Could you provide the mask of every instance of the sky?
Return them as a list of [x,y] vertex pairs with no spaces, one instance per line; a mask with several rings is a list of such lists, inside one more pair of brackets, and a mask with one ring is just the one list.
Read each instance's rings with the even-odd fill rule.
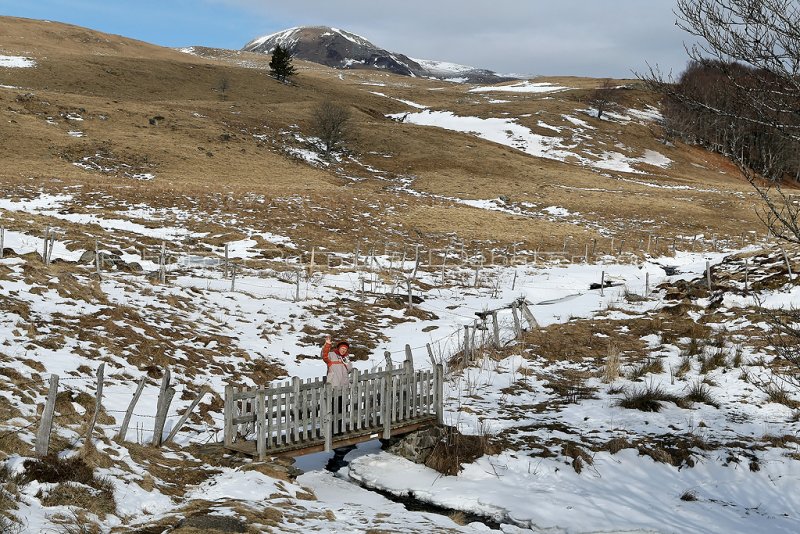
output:
[[380,47],[416,58],[449,61],[507,73],[530,75],[576,75],[625,78],[646,70],[648,64],[657,65],[665,72],[679,73],[687,63],[683,45],[690,37],[675,26],[675,0],[444,0],[404,0],[400,2],[369,0],[280,0],[31,0],[0,0],[0,14],[65,22],[172,47],[195,45],[237,49],[255,37],[302,25],[326,25],[348,30],[364,37]]

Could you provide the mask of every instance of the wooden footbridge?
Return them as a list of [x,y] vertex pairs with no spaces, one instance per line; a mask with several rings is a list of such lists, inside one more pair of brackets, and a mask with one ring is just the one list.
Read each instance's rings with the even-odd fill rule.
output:
[[386,439],[443,422],[443,367],[432,360],[433,369],[414,371],[411,349],[407,344],[405,361],[399,366],[394,366],[387,351],[385,367],[369,372],[352,371],[349,386],[337,388],[325,383],[321,378],[302,380],[296,377],[289,381],[263,387],[226,387],[224,410],[224,447],[263,459],[268,456],[296,456],[323,451],[380,438]]

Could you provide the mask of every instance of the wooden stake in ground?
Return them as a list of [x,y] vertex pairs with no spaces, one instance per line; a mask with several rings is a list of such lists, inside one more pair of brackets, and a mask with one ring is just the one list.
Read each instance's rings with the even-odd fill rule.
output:
[[709,291],[712,290],[712,278],[710,262],[706,260],[706,275],[707,287]]
[[299,303],[300,297],[300,287],[301,275],[301,271],[299,268],[296,273],[296,286],[295,297],[294,301]]
[[497,310],[492,311],[493,331],[493,344],[495,348],[501,348],[500,339],[500,333],[498,319],[498,314]]
[[749,263],[747,258],[745,258],[745,292],[749,292]]
[[602,271],[601,274],[600,291],[600,295],[603,296],[604,296],[605,279],[605,271]]
[[515,268],[514,275],[512,282],[512,292],[513,290],[514,292],[517,279],[517,275],[518,275],[517,271]]
[[0,259],[2,259],[4,254],[4,237],[5,229],[2,227],[0,227]]
[[230,291],[233,292],[235,291],[236,273],[236,266],[235,264],[231,266],[231,286]]
[[519,316],[518,309],[518,303],[515,301],[512,305],[512,313],[514,324],[515,339],[520,339],[522,336],[522,329]]
[[793,275],[790,262],[787,254],[784,248],[781,248],[781,249],[785,263],[787,268],[788,276],[790,281],[793,281]]
[[46,262],[49,266],[52,260],[52,252],[53,252],[56,234],[54,230],[50,235],[50,241],[49,246],[47,249],[47,260]]
[[157,403],[157,408],[153,436],[151,444],[156,447],[160,446],[162,442],[162,435],[167,413],[172,399],[175,393],[174,388],[170,387],[171,374],[170,370],[166,367],[162,380]]
[[45,231],[44,238],[42,254],[42,260],[45,265],[47,264],[48,251],[48,247],[50,234],[50,226],[47,226]]
[[87,429],[86,436],[87,445],[91,441],[92,433],[98,417],[102,404],[103,379],[105,363],[101,363],[98,368],[97,373],[96,399],[94,412]]
[[98,240],[95,240],[95,262],[96,274],[100,276],[101,270],[101,260],[99,250],[99,245]]
[[229,245],[227,242],[224,246],[224,255],[223,274],[223,278],[227,278],[228,276],[229,262]]
[[650,294],[650,275],[648,271],[646,274],[646,281],[645,294],[646,296]]
[[311,251],[309,267],[309,276],[313,275],[315,263],[315,247],[312,247]]
[[134,411],[135,406],[140,398],[146,382],[146,377],[142,377],[138,383],[136,391],[128,408],[124,417],[123,422],[115,440],[121,443],[125,440],[129,424]]
[[50,436],[52,425],[56,399],[58,391],[59,375],[51,375],[48,396],[41,416],[40,425],[37,433],[35,451],[37,456],[42,457],[47,455],[49,447]]

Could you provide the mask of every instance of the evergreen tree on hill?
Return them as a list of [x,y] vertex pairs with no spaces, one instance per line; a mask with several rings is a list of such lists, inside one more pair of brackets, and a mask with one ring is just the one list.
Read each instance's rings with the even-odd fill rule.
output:
[[272,57],[269,64],[270,72],[274,77],[283,82],[286,82],[288,78],[292,76],[296,73],[296,69],[292,64],[292,55],[287,49],[278,44],[275,47],[272,53]]

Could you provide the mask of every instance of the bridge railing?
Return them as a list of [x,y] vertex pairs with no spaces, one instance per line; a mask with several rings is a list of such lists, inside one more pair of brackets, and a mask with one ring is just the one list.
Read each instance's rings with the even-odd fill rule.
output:
[[368,372],[360,372],[355,368],[351,374],[348,387],[334,387],[318,378],[302,380],[296,377],[289,381],[264,387],[225,387],[224,438],[226,447],[239,449],[242,441],[255,441],[255,452],[261,459],[267,455],[318,446],[327,452],[335,442],[371,437],[390,438],[393,430],[407,428],[414,424],[443,422],[443,370],[440,364],[430,369],[414,371],[412,361],[408,359],[400,366],[393,366],[389,360],[387,366]]

